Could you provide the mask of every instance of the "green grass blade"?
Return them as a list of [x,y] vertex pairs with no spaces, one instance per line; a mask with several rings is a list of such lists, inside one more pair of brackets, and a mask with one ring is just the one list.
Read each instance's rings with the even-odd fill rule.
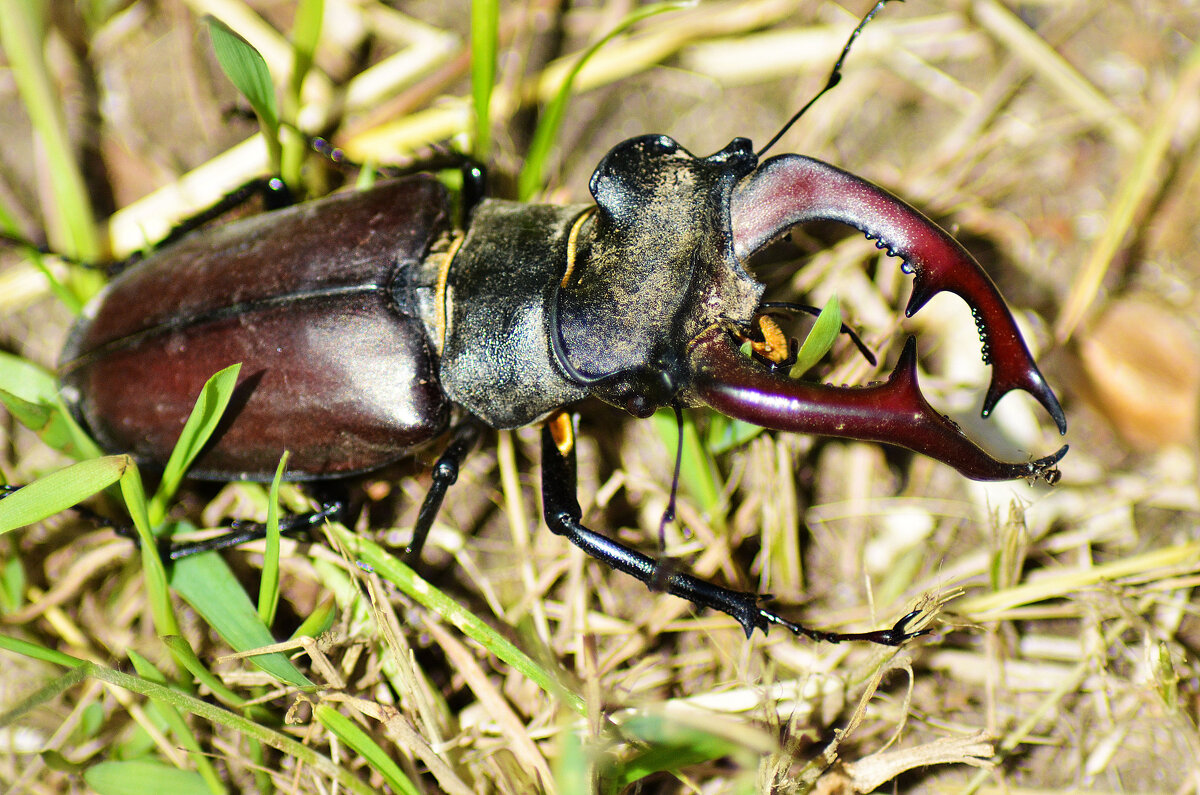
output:
[[[24,237],[14,217],[6,207],[0,202],[0,230],[11,238],[4,245],[14,244],[20,250],[34,267],[45,277],[52,292],[75,315],[79,315],[84,305],[84,301],[55,275],[45,263],[45,256],[33,245],[20,246],[14,242]],[[87,294],[91,294],[90,286]]]
[[420,791],[383,749],[368,736],[359,726],[327,704],[319,704],[314,707],[314,717],[343,742],[364,758],[371,768],[381,775],[394,792],[406,795],[420,795]]
[[97,458],[102,453],[74,420],[65,406],[59,393],[59,384],[54,374],[29,361],[5,352],[0,352],[0,401],[16,419],[39,435],[46,444],[76,458]]
[[[710,454],[700,442],[694,419],[691,413],[685,413],[683,424],[683,447],[680,464],[680,486],[710,520],[715,528],[723,528],[724,516],[722,505],[721,479]],[[673,455],[678,441],[675,417],[673,410],[666,409],[656,412],[651,418],[657,433],[665,446]]]
[[0,634],[0,649],[52,664],[73,668],[87,665],[87,661],[39,645],[26,640]]
[[743,445],[762,433],[765,429],[754,424],[717,414],[713,414],[710,419],[706,436],[706,447],[712,455],[719,454]]
[[292,634],[291,638],[308,637],[316,638],[331,628],[338,612],[336,602],[332,596],[326,596]]
[[76,458],[97,458],[102,453],[74,420],[62,401],[57,378],[50,372],[32,362],[5,352],[0,352],[0,401],[17,420],[40,436],[46,444]]
[[[834,294],[821,310],[814,325],[797,354],[797,361],[789,371],[789,377],[795,379],[804,375],[829,351],[839,335],[841,327],[841,315],[838,299]],[[715,455],[742,445],[764,432],[762,427],[723,416],[715,416],[709,425],[706,441],[708,450]],[[743,347],[743,354],[750,356],[750,346],[748,341]]]
[[27,401],[43,404],[51,402],[57,397],[59,388],[58,380],[53,373],[25,359],[0,350],[0,388],[5,390]]
[[258,603],[258,614],[265,626],[269,627],[273,625],[280,595],[279,573],[280,540],[279,517],[279,486],[286,469],[289,452],[285,451],[281,458],[271,485],[268,500],[268,513],[266,526],[265,547]]
[[0,502],[0,534],[40,521],[73,506],[122,479],[126,472],[135,469],[131,457],[120,455],[88,460],[47,475],[13,493]]
[[676,723],[657,715],[639,715],[621,724],[622,732],[632,739],[636,738],[637,744],[642,750],[620,763],[612,775],[610,792],[620,792],[636,782],[661,771],[678,771],[690,766],[726,757],[747,757],[748,751],[727,738],[708,732],[699,727]]
[[832,347],[841,329],[841,314],[837,296],[833,294],[822,309],[813,327],[799,350],[796,362],[790,370],[788,376],[797,380],[810,370]]
[[289,94],[299,108],[300,94],[304,78],[313,64],[315,52],[321,35],[324,12],[324,0],[301,0],[297,8],[292,27],[293,67],[289,89]]
[[70,670],[50,681],[0,714],[0,729],[5,729],[15,723],[38,707],[46,704],[71,688],[86,680],[94,667],[92,663],[81,661],[80,665],[72,666]]
[[[176,561],[173,567],[171,585],[212,627],[234,650],[241,652],[273,645],[276,641],[267,626],[263,623],[241,584],[232,573],[222,558],[216,554],[199,554]],[[282,682],[303,689],[313,688],[314,684],[298,670],[282,652],[272,652],[248,658],[258,667]]]
[[[188,752],[191,759],[197,766],[197,771],[211,795],[221,795],[226,792],[215,769],[204,752],[196,736],[177,709],[167,704],[157,704],[159,711],[175,739]],[[145,657],[130,649],[128,654],[138,675],[148,680],[165,686],[169,684],[165,676]]]
[[603,37],[585,51],[574,64],[554,97],[543,110],[526,156],[525,164],[518,177],[518,198],[525,202],[543,187],[545,179],[545,166],[559,133],[576,78],[583,67],[599,49],[633,25],[651,16],[691,5],[685,2],[665,2],[644,6],[631,12]]
[[0,616],[11,614],[25,604],[25,597],[28,581],[24,560],[18,556],[14,556],[5,561],[0,562]]
[[[234,708],[243,706],[246,699],[236,694],[206,668],[184,636],[164,636],[160,638],[171,652],[175,660],[189,672],[199,684],[209,689],[215,698],[225,705]],[[247,714],[255,714],[257,707]]]
[[495,82],[498,43],[499,11],[497,0],[471,0],[471,60],[472,94],[475,113],[475,134],[472,152],[479,161],[486,161],[490,150],[490,100]]
[[551,672],[541,666],[493,628],[419,576],[409,567],[392,556],[379,545],[337,524],[330,524],[340,543],[372,570],[401,589],[408,596],[440,616],[447,623],[453,626],[497,656],[553,697],[562,700],[580,715],[586,715],[586,706],[581,697],[565,689]]
[[580,733],[564,726],[560,736],[559,744],[560,752],[555,760],[554,773],[555,782],[560,792],[572,793],[593,791],[591,784],[591,762],[594,755],[588,753],[584,746]]
[[157,542],[149,517],[147,499],[138,468],[130,464],[120,479],[121,491],[128,511],[138,533],[143,572],[146,582],[147,594],[158,635],[179,635],[179,628],[173,609],[165,569],[159,554]]
[[[331,779],[349,791],[363,795],[379,794],[357,778],[354,773],[289,736],[239,714],[188,694],[143,678],[91,663],[84,663],[51,682],[0,716],[0,728],[10,725],[37,707],[47,703],[88,679],[96,680],[169,706],[240,734],[249,739],[273,748],[296,759],[300,763]],[[170,791],[157,787],[152,787],[138,792]]]
[[82,776],[90,788],[100,795],[142,795],[153,792],[170,793],[174,795],[209,795],[212,791],[199,773],[180,769],[160,762],[147,760],[101,762],[88,768]]
[[266,62],[256,48],[220,20],[210,15],[204,18],[208,25],[215,55],[223,70],[237,89],[249,102],[259,120],[267,147],[272,173],[281,173],[282,157],[280,143],[280,120],[276,102],[274,87]]
[[105,453],[76,421],[60,396],[55,403],[56,412],[50,424],[42,435],[43,440],[68,455],[81,459],[88,459],[100,457]]
[[[324,10],[324,0],[301,0],[297,7],[292,26],[292,70],[283,98],[282,129],[290,131],[296,128],[302,103],[302,90],[304,81],[312,66],[317,45],[321,35]],[[308,141],[301,135],[284,133],[282,143],[280,175],[288,186],[300,186],[303,162],[308,150]]]
[[16,420],[26,427],[40,434],[48,428],[54,414],[53,409],[40,404],[27,401],[3,389],[0,389],[0,402]]
[[[48,164],[54,207],[59,211],[46,214],[53,244],[68,255],[83,261],[98,261],[102,250],[96,230],[88,192],[71,144],[64,115],[46,63],[44,48],[45,21],[42,15],[49,5],[21,0],[0,0],[0,43],[35,132],[45,151],[44,162]],[[80,299],[88,297],[86,290],[76,290]],[[90,278],[88,289],[95,289],[96,278]]]
[[235,364],[216,373],[205,383],[164,470],[161,482],[150,504],[150,517],[152,526],[158,526],[166,515],[168,502],[174,495],[188,468],[206,443],[219,422],[235,388],[241,365]]

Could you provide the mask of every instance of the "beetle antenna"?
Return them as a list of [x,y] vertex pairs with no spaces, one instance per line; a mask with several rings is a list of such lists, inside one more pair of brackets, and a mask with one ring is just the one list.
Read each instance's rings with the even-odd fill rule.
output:
[[825,94],[834,88],[841,81],[843,64],[852,46],[869,21],[887,4],[890,0],[879,0],[876,4],[860,21],[849,37],[832,69],[825,86],[814,96],[795,114],[787,121],[779,131],[756,155],[759,159],[807,112],[812,105]]
[[665,548],[665,527],[675,519],[677,496],[681,472],[681,461],[683,446],[683,420],[682,411],[678,403],[672,403],[671,407],[675,415],[677,430],[677,441],[674,471],[668,503],[660,520],[659,534],[659,548],[661,553]]

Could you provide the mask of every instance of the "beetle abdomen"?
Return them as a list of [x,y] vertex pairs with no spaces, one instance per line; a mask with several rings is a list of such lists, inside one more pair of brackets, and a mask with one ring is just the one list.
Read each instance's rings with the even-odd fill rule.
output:
[[282,449],[291,450],[290,478],[333,477],[380,467],[442,432],[451,408],[438,383],[432,352],[416,307],[416,294],[429,281],[421,263],[433,242],[450,229],[445,190],[433,180],[420,177],[262,215],[190,237],[129,270],[109,286],[73,332],[61,365],[68,399],[102,445],[159,465],[165,461],[204,381],[220,368],[242,362],[238,386],[223,424],[191,473],[196,476],[270,478]]

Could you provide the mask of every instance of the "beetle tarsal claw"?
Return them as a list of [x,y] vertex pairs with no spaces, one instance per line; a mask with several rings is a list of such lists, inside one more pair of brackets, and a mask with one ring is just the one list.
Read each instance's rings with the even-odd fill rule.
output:
[[[837,643],[848,641],[865,641],[887,646],[899,646],[912,639],[931,633],[931,629],[926,628],[922,611],[916,610],[902,617],[889,629],[855,633],[842,633],[816,629],[785,619],[775,613],[759,608],[758,613],[762,622],[761,627],[765,634],[769,626],[773,624],[781,626],[798,636],[804,636],[819,641]],[[919,623],[922,628],[910,630],[909,624]],[[743,622],[749,638],[751,627]]]
[[777,430],[881,442],[900,446],[946,463],[975,480],[1054,479],[1054,466],[1066,450],[1033,462],[1009,463],[993,458],[963,434],[958,425],[932,408],[921,393],[917,382],[915,338],[909,338],[890,377],[881,384],[858,387],[839,387],[795,381],[774,373],[739,355],[727,332],[714,327],[698,337],[692,349],[693,387],[696,397],[714,409],[732,417]]

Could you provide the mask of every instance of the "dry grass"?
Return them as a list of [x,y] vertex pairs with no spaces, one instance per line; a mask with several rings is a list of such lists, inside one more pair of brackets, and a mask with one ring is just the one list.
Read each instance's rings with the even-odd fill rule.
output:
[[[646,741],[701,757],[643,780],[639,792],[820,791],[1195,792],[1200,789],[1200,629],[1193,600],[1200,570],[1196,419],[1200,374],[1196,252],[1200,247],[1200,10],[1186,2],[1028,2],[913,0],[887,9],[857,45],[843,82],[778,147],[821,157],[886,186],[937,218],[977,254],[1015,308],[1072,425],[1062,481],[1056,488],[969,483],[942,465],[869,446],[766,436],[716,459],[720,507],[707,511],[687,482],[666,553],[697,574],[766,591],[819,626],[891,624],[917,597],[963,589],[935,633],[896,653],[862,645],[825,646],[775,633],[746,640],[732,621],[648,591],[586,559],[539,523],[535,430],[506,435],[472,458],[432,535],[423,573],[558,676],[588,706],[583,719],[433,614],[358,572],[354,581],[331,571],[356,571],[323,545],[287,548],[283,637],[340,583],[339,616],[308,675],[332,686],[309,697],[354,718],[426,791],[577,791],[585,760],[627,760]],[[691,8],[654,18],[600,57],[559,141],[552,199],[584,200],[589,172],[610,145],[639,132],[665,132],[702,155],[740,134],[763,142],[821,83],[861,5],[757,0]],[[87,88],[57,30],[52,51],[76,132],[98,145],[117,207],[115,249],[128,250],[262,167],[234,148],[252,129],[221,114],[235,99],[213,65],[194,1],[134,5],[89,39],[91,76],[103,90],[103,128],[86,126]],[[969,314],[957,299],[938,299],[912,321],[899,322],[908,281],[866,241],[820,229],[794,242],[811,256],[803,269],[763,264],[774,290],[820,303],[833,291],[870,346],[893,359],[903,329],[917,332],[929,399],[1010,458],[1048,453],[1058,441],[1032,400],[1012,395],[986,424],[976,419],[986,380]],[[121,669],[134,648],[168,670],[174,665],[153,631],[131,545],[68,514],[4,537],[0,560],[27,579],[0,633]],[[343,141],[359,155],[418,147],[462,130],[465,10],[429,1],[406,10],[431,26],[419,30],[371,1],[341,11],[319,62],[330,93],[314,94],[313,119],[335,106],[331,85],[347,81],[356,97],[355,25],[375,30],[367,62],[399,51],[431,62],[419,75],[394,62],[385,94],[352,111]],[[0,781],[19,792],[83,791],[76,769],[145,744],[162,759],[189,765],[159,721],[156,703],[91,678],[45,701],[0,735]],[[651,550],[669,483],[672,452],[652,427],[592,405],[584,411],[580,493],[589,525]],[[564,12],[549,4],[505,9],[495,168],[510,175],[530,132],[519,102],[549,56],[576,51],[622,16],[622,4]],[[6,254],[0,272],[0,345],[51,366],[70,322],[32,270]],[[3,200],[38,230],[42,167],[7,73],[0,72]],[[183,607],[184,631],[205,662],[242,694],[261,693],[279,718],[298,698],[243,679],[252,670]],[[191,723],[232,788],[254,790],[254,765],[239,734],[196,718]],[[26,482],[61,465],[38,439],[5,420],[0,468],[10,482]],[[9,709],[62,671],[4,651],[0,709]],[[301,706],[287,732],[381,787]],[[322,775],[270,750],[262,763],[283,791],[321,791]],[[398,481],[400,511],[369,531],[403,537],[428,480],[420,473]],[[880,377],[845,350],[829,381],[862,382]],[[228,555],[252,583],[257,555],[251,550]],[[289,3],[254,3],[285,29]],[[243,492],[209,505],[211,523]]]

